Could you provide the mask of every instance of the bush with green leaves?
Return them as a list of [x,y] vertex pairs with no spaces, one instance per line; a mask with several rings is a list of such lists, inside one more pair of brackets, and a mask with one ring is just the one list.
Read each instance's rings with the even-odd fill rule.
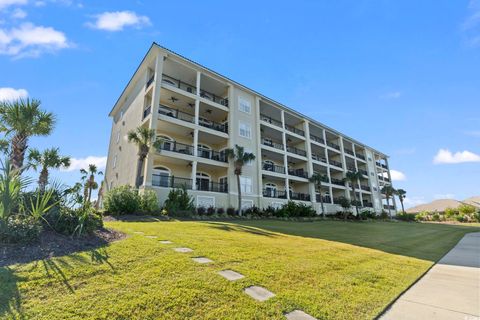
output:
[[467,204],[463,204],[458,207],[458,212],[461,214],[466,215],[470,215],[475,213],[476,212],[476,208],[473,206]]
[[164,206],[167,210],[169,214],[173,214],[174,215],[179,213],[192,212],[195,208],[193,203],[193,199],[188,193],[185,187],[174,189],[170,190],[167,198],[165,201]]
[[62,207],[58,210],[52,210],[47,214],[45,216],[45,220],[52,229],[61,234],[72,236],[80,236],[93,233],[94,231],[103,227],[103,223],[101,215],[92,207],[87,205],[76,208]]
[[140,209],[142,212],[151,214],[159,212],[160,209],[156,192],[152,190],[144,190],[140,196]]
[[42,231],[42,225],[40,221],[32,216],[28,215],[18,214],[12,214],[5,220],[0,223],[0,242],[9,243],[28,243],[33,242],[38,239],[39,236]]
[[289,201],[285,204],[278,210],[273,214],[278,217],[312,217],[316,216],[316,213],[312,206],[307,205],[303,203],[297,203],[293,201]]
[[372,210],[366,209],[364,210],[363,210],[359,213],[359,217],[361,220],[374,219],[376,218],[376,213]]
[[412,213],[401,213],[403,212],[396,214],[396,219],[404,221],[415,221],[416,214]]
[[140,210],[141,200],[138,190],[130,186],[125,185],[116,187],[111,190],[105,195],[104,202],[104,208],[107,213],[114,215],[127,214],[131,214],[136,213]]

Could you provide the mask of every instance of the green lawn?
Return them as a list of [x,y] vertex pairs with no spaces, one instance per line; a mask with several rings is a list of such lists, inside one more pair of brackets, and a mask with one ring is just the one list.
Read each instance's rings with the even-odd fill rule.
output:
[[[104,248],[27,264],[0,268],[0,318],[83,319],[282,319],[285,312],[300,309],[320,319],[371,319],[459,241],[466,232],[480,231],[478,227],[450,225],[382,222],[357,223],[334,221],[310,222],[255,221],[219,222],[176,222],[111,222],[106,225],[129,233],[129,237]],[[256,302],[241,291],[249,285],[261,285],[277,295],[266,302]],[[245,275],[244,279],[234,282],[229,282],[215,273],[224,269],[232,269]],[[189,259],[195,256],[206,256],[215,261],[209,265],[199,265]],[[196,250],[190,254],[175,253],[172,248],[177,246],[185,246]],[[158,235],[158,239],[149,239],[132,231],[143,231],[147,235]],[[161,245],[159,239],[172,240],[175,245]]]

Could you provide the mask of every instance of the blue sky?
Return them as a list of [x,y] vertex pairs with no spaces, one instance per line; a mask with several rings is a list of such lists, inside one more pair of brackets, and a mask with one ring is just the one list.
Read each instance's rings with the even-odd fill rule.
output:
[[0,100],[25,95],[41,99],[43,107],[58,114],[58,126],[49,138],[34,138],[30,144],[39,148],[58,146],[63,153],[74,158],[73,171],[53,173],[60,179],[72,184],[79,177],[78,168],[89,162],[104,163],[110,131],[108,113],[151,43],[155,41],[198,62],[390,155],[390,165],[396,179],[394,186],[408,191],[407,206],[445,197],[464,198],[480,194],[478,181],[480,171],[480,1],[296,1],[294,6],[276,1],[243,1],[241,8],[236,2],[210,1],[132,1],[0,0]]

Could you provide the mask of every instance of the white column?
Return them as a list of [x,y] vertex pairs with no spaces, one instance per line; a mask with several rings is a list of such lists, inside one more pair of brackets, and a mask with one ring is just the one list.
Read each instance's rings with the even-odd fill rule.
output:
[[[305,134],[306,142],[305,140],[306,145],[307,161],[307,167],[308,177],[311,177],[313,174],[313,166],[312,157],[311,144],[309,128],[309,122],[305,119],[303,126]],[[310,197],[312,202],[316,202],[316,197],[315,186],[313,183],[309,183],[309,191]]]
[[193,142],[193,156],[196,157],[198,156],[198,139],[199,131],[198,129],[194,129]]
[[[325,146],[326,145],[327,140],[326,137],[326,132],[323,128],[322,130],[322,135]],[[327,163],[327,175],[330,182],[331,182],[330,166]],[[329,191],[331,200],[331,203],[333,203],[333,189],[330,185],[329,187]],[[327,148],[325,147],[324,150],[324,155],[327,162],[328,163],[329,163],[328,154]]]
[[191,181],[192,179],[192,190],[196,190],[196,182],[197,166],[197,161],[193,161],[192,164]]
[[196,89],[197,87],[196,94],[198,96],[200,96],[200,92],[201,78],[201,72],[199,71],[197,71],[196,80]]
[[262,166],[262,160],[261,145],[260,110],[260,98],[256,96],[255,101],[255,120],[257,131],[257,142],[256,144],[257,148],[256,152],[257,152],[256,158],[257,162],[257,184],[259,197],[259,201],[258,205],[260,208],[263,195],[263,189]]
[[[163,67],[164,55],[158,54],[155,59],[155,70],[153,86],[152,99],[152,104],[151,108],[152,116],[150,117],[149,126],[150,129],[157,130],[158,116],[158,111],[160,100],[161,84],[161,80],[163,71]],[[152,173],[155,154],[157,150],[151,150],[147,156],[144,165],[144,186],[152,186]]]
[[287,199],[290,199],[289,188],[288,169],[288,159],[286,151],[286,143],[285,124],[285,114],[283,110],[281,110],[282,131],[282,142],[284,150],[284,165],[286,176],[287,176],[285,180],[285,190]]
[[[385,163],[387,167],[387,174],[390,181],[390,185],[392,186],[393,189],[393,184],[391,176],[388,161],[386,157],[385,159]],[[392,201],[394,208],[395,206],[395,211],[397,211],[397,206],[395,196],[394,194],[392,197]]]

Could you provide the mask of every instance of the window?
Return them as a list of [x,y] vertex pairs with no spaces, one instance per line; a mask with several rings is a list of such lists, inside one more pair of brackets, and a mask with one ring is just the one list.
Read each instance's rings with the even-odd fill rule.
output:
[[239,125],[239,136],[242,137],[246,138],[251,139],[251,128],[250,124],[248,124],[240,122]]
[[120,131],[117,131],[116,139],[116,143],[119,143],[120,139]]
[[197,190],[208,191],[212,191],[211,188],[211,184],[210,182],[211,180],[209,175],[203,172],[197,172],[196,177],[196,182]]
[[250,114],[251,112],[251,105],[249,101],[240,97],[239,98],[239,110],[246,113]]
[[228,181],[227,177],[220,177],[219,180],[219,191],[222,192],[228,192]]
[[168,168],[162,167],[155,167],[152,171],[152,185],[155,186],[168,187],[170,179],[169,178],[170,174],[170,170]]
[[[255,160],[251,161],[248,162],[244,164],[247,166],[253,166],[253,165],[255,161]],[[247,153],[253,153],[251,149],[247,148],[244,148],[244,152]]]
[[275,197],[277,189],[276,184],[270,183],[266,183],[265,186],[265,195],[268,197]]
[[241,175],[240,180],[241,192],[248,194],[251,194],[253,191],[252,181],[251,177],[242,177]]
[[113,168],[115,168],[117,163],[117,156],[116,154],[113,160]]

